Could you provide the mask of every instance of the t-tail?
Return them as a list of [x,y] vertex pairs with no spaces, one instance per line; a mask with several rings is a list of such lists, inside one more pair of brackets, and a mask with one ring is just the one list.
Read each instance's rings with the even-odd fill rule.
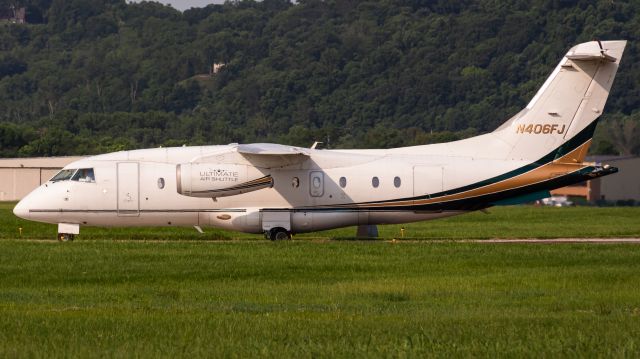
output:
[[589,148],[598,118],[602,113],[616,74],[627,41],[591,41],[574,46],[567,53],[527,106],[523,110],[491,134],[508,145],[511,149],[506,158],[518,160],[550,160],[566,163],[579,163],[583,162]]

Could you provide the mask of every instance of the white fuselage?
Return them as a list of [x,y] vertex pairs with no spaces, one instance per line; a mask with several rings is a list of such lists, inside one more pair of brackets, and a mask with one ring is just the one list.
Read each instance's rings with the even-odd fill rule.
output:
[[[71,169],[93,168],[96,181],[86,182],[68,180],[47,182],[24,199],[16,210],[29,209],[21,215],[29,219],[53,223],[71,223],[93,226],[212,226],[253,233],[260,233],[267,229],[263,223],[264,212],[289,210],[291,216],[290,231],[297,233],[354,225],[410,222],[443,217],[464,212],[460,210],[445,211],[377,210],[347,206],[353,204],[416,197],[444,191],[522,166],[524,162],[435,156],[384,151],[349,151],[309,150],[310,156],[302,162],[280,168],[260,169],[274,178],[272,187],[226,197],[200,198],[182,195],[177,192],[176,166],[208,152],[228,154],[232,146],[206,146],[150,149],[114,153],[87,158],[65,166]],[[211,168],[225,168],[225,159],[219,156],[219,164],[209,163]]]

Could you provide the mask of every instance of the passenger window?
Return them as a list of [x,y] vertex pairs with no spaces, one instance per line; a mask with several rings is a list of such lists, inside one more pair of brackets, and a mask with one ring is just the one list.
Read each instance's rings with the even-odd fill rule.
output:
[[95,182],[95,179],[94,172],[93,168],[85,168],[83,169],[78,169],[71,179],[71,180],[81,182]]
[[378,177],[373,177],[372,180],[372,185],[375,189],[376,188],[379,186],[379,181]]
[[345,188],[347,184],[347,179],[344,177],[340,177],[339,182],[339,184],[341,188]]
[[323,176],[323,172],[317,171],[313,171],[311,172],[310,173],[310,195],[314,197],[321,197],[324,193]]
[[164,178],[160,177],[157,181],[157,185],[159,189],[163,189],[165,185],[165,181]]
[[396,176],[395,178],[394,176],[394,185],[397,189],[398,188],[401,186],[401,181],[400,177]]

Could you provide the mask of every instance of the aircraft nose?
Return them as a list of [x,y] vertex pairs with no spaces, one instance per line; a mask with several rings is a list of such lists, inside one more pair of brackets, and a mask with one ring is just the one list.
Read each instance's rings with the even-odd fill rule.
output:
[[26,205],[24,200],[22,200],[14,207],[13,212],[16,216],[24,219],[28,219],[29,214],[29,210],[27,206]]

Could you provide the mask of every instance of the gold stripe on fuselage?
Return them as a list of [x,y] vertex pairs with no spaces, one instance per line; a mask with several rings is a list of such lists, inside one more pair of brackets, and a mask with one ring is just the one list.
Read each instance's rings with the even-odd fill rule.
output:
[[591,138],[584,143],[565,155],[559,158],[554,160],[553,162],[560,163],[582,163],[587,153],[592,142]]

